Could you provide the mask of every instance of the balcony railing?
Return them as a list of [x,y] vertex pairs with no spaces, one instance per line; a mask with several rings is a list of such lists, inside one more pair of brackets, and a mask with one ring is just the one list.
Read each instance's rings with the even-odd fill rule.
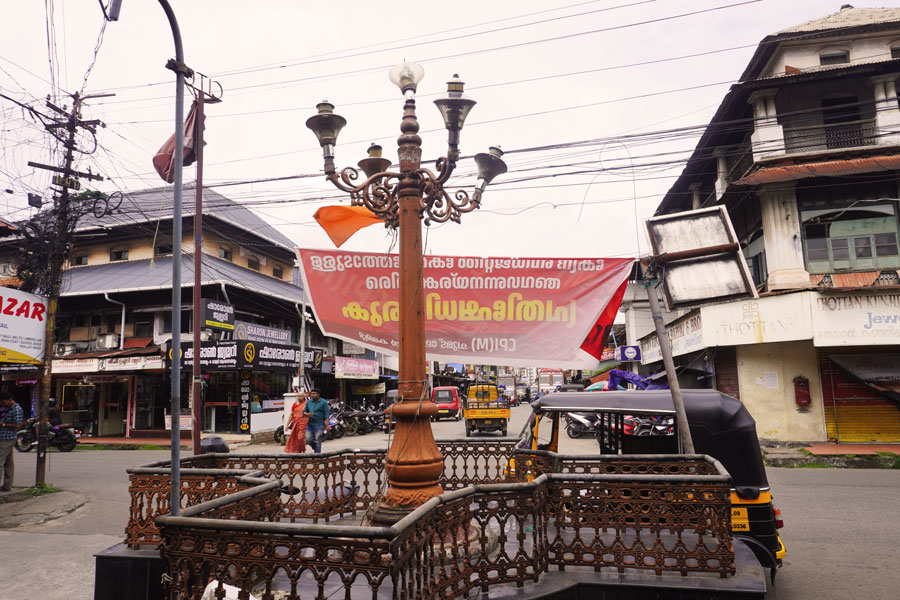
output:
[[878,137],[875,119],[870,119],[815,126],[787,128],[784,129],[785,149],[786,153],[799,153],[877,145]]
[[[392,597],[398,600],[417,598],[463,598],[501,584],[521,586],[539,580],[549,569],[623,572],[633,569],[672,574],[705,573],[724,578],[736,572],[730,517],[730,477],[717,461],[700,455],[564,456],[550,452],[515,449],[511,440],[437,442],[445,456],[444,495],[433,499],[390,528],[365,524],[363,508],[374,501],[383,483],[383,452],[339,452],[316,456],[278,455],[208,455],[182,460],[182,515],[167,516],[164,502],[146,503],[147,493],[162,494],[168,485],[165,463],[132,470],[132,505],[146,508],[131,514],[140,518],[142,544],[161,544],[172,589],[182,598],[198,598],[211,580],[239,587],[244,595],[260,598]],[[327,525],[316,522],[344,514],[357,514]]]

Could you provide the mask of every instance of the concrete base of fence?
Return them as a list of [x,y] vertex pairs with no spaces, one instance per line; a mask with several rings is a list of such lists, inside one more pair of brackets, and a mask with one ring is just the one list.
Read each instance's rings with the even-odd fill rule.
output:
[[513,586],[495,586],[490,589],[490,600],[594,600],[600,598],[607,600],[677,599],[682,600],[764,600],[767,588],[767,573],[760,565],[752,551],[740,539],[734,539],[735,551],[736,575],[724,579],[712,574],[692,574],[682,577],[676,574],[658,576],[651,572],[633,570],[620,575],[613,571],[596,573],[588,572],[582,569],[569,569],[563,572],[557,571],[552,567],[550,571],[542,575],[538,583],[520,588]]
[[96,554],[94,596],[94,600],[164,600],[162,585],[162,577],[165,572],[165,564],[158,550],[154,548],[130,549],[122,542]]

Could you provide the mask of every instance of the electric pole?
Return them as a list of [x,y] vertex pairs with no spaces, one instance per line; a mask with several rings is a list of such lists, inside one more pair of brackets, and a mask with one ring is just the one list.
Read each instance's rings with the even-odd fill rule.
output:
[[[77,92],[72,96],[73,102],[71,112],[56,106],[48,100],[46,106],[61,116],[54,122],[46,125],[48,131],[63,142],[65,153],[62,167],[29,162],[29,166],[55,172],[52,181],[54,188],[53,207],[50,220],[44,222],[44,231],[38,233],[38,238],[43,242],[46,259],[40,292],[47,294],[46,329],[46,339],[38,405],[39,429],[35,484],[40,485],[45,483],[48,436],[47,412],[52,391],[52,358],[55,341],[55,324],[61,285],[63,266],[68,257],[74,228],[83,211],[81,198],[74,212],[70,190],[80,190],[79,178],[102,181],[104,177],[90,172],[85,173],[73,170],[76,148],[76,135],[81,128],[96,136],[96,125],[105,125],[97,120],[81,120],[81,106],[85,98],[111,96],[111,94],[81,97]],[[63,140],[58,133],[61,129],[67,131]],[[98,212],[95,203],[94,214]]]

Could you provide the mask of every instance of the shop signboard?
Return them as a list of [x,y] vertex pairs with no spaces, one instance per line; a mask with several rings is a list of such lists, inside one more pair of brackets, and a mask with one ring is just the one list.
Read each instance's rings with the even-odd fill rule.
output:
[[701,313],[705,346],[730,346],[812,339],[812,334],[809,294],[805,292],[749,299],[701,307]]
[[251,373],[248,371],[241,371],[240,376],[240,392],[238,416],[239,422],[239,431],[246,432],[250,430],[250,417]]
[[[491,258],[424,255],[424,317],[426,321],[426,349],[428,360],[567,368],[593,368],[602,355],[604,344],[623,296],[633,260],[618,258]],[[302,249],[298,252],[305,286],[323,333],[382,353],[397,354],[399,350],[399,260],[397,255]]]
[[46,311],[46,298],[11,288],[1,288],[0,293],[0,363],[25,364],[41,364],[45,349],[46,329],[45,315]]
[[159,369],[164,368],[162,356],[158,355],[145,355],[143,356],[117,357],[104,359],[100,360],[99,370],[104,371],[127,371],[136,370]]
[[291,331],[284,329],[279,329],[246,322],[238,320],[234,320],[234,338],[238,340],[244,340],[276,343],[289,345],[291,342]]
[[234,306],[225,302],[209,299],[202,299],[201,326],[205,328],[231,331],[235,329]]
[[335,357],[335,377],[339,379],[377,379],[379,375],[379,363],[376,361],[345,357]]
[[[182,414],[179,418],[179,426],[182,431],[192,429],[192,416],[189,414]],[[164,418],[164,422],[165,430],[170,431],[171,429],[171,414],[165,414]]]
[[60,359],[52,360],[51,365],[51,371],[53,374],[88,373],[100,371],[100,360],[97,358],[80,358],[78,359]]
[[[666,331],[672,350],[672,355],[677,356],[700,350],[706,347],[703,342],[701,311],[697,310],[692,313],[667,325]],[[648,364],[662,360],[658,339],[654,333],[640,340],[641,364]]]
[[355,395],[374,395],[386,393],[386,384],[382,381],[381,383],[366,385],[355,385],[351,386],[351,392]]
[[306,349],[304,355],[304,368],[319,371],[322,369],[322,364],[324,356],[324,351],[320,349]]
[[366,349],[358,344],[351,342],[345,341],[342,342],[342,348],[343,354],[348,355],[354,356],[361,355],[365,355]]
[[[293,346],[244,340],[207,341],[201,344],[200,365],[204,371],[252,370],[267,371],[292,371],[297,369],[300,358],[300,348]],[[182,369],[193,368],[194,352],[192,342],[181,342]],[[171,365],[173,351],[169,350],[166,360],[167,368]]]
[[859,292],[854,294],[826,293],[813,293],[811,301],[814,345],[818,347],[839,346],[897,345],[900,338],[900,293]]

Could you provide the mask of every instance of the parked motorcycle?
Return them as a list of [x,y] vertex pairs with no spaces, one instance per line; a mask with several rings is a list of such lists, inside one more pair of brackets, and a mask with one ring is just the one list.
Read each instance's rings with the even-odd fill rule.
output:
[[566,431],[569,437],[575,439],[586,437],[595,437],[602,421],[598,415],[584,415],[576,413],[565,413],[566,427]]
[[[62,424],[48,427],[48,445],[53,446],[63,452],[68,452],[73,450],[77,444],[77,438],[81,436],[81,431],[74,428],[69,424]],[[28,452],[38,444],[36,432],[37,417],[33,417],[25,422],[23,428],[17,431],[15,445],[16,450],[23,452]]]

